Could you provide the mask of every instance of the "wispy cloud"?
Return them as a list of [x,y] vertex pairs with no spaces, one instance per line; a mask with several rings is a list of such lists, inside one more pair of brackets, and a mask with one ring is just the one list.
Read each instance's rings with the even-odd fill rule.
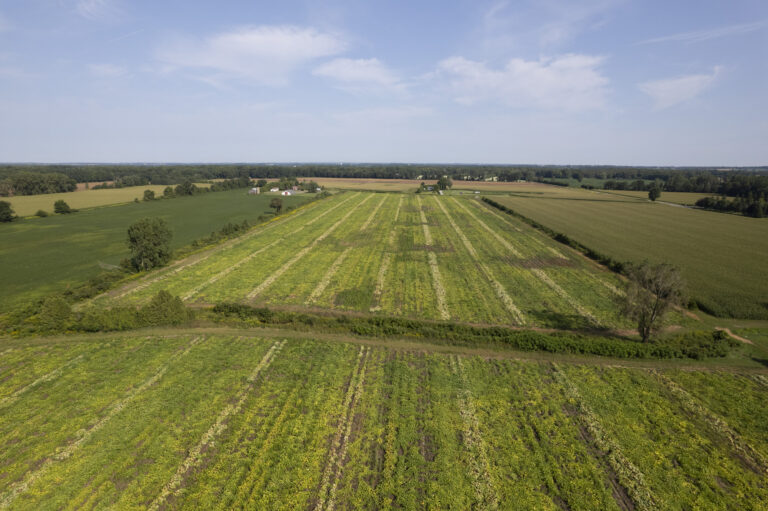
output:
[[78,14],[87,19],[94,21],[113,21],[122,17],[122,11],[116,0],[78,0],[76,7]]
[[665,109],[691,100],[710,87],[715,81],[717,77],[723,69],[717,65],[710,74],[700,74],[688,75],[665,79],[650,81],[639,84],[640,90],[649,95],[654,101],[656,109]]
[[336,55],[345,48],[345,42],[337,35],[310,28],[291,26],[258,26],[256,27],[243,27],[208,37],[202,40],[184,39],[162,46],[157,53],[157,58],[166,65],[166,70],[189,69],[215,73],[215,79],[224,79],[234,77],[242,78],[268,85],[281,85],[287,82],[290,75],[295,69],[316,59]]
[[353,92],[403,92],[405,87],[397,75],[376,58],[361,59],[337,58],[318,67],[312,73],[316,75],[329,78],[337,82],[339,88]]
[[468,105],[488,101],[497,102],[516,108],[551,109],[569,111],[579,111],[603,108],[606,102],[608,79],[601,74],[599,68],[605,58],[598,56],[568,54],[557,57],[528,61],[521,59],[511,59],[502,69],[492,69],[485,64],[460,57],[453,57],[440,62],[434,78],[446,80],[455,101]]
[[724,37],[744,34],[760,30],[768,27],[768,20],[763,20],[755,22],[728,26],[711,29],[687,32],[649,39],[636,43],[642,45],[669,42],[679,42],[694,43]]
[[540,39],[543,45],[555,45],[566,41],[587,30],[604,24],[609,12],[622,4],[625,0],[585,0],[576,2],[569,0],[542,0],[541,5],[550,21],[543,22],[540,31]]
[[123,66],[104,63],[105,64],[92,64],[88,66],[91,73],[96,76],[104,78],[117,78],[122,77],[128,74],[127,68]]

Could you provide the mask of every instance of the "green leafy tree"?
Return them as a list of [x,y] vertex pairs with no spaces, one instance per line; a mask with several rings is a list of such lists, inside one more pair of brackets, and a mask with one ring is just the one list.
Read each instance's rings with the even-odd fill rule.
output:
[[131,255],[129,262],[130,267],[137,271],[144,271],[165,265],[171,258],[170,242],[172,237],[172,233],[166,221],[160,218],[144,218],[129,226],[127,234],[127,240]]
[[661,196],[661,188],[655,185],[649,189],[648,196],[651,201],[655,201],[656,200]]
[[164,190],[163,193],[163,197],[166,198],[171,198],[175,197],[175,193],[173,188],[171,186],[167,186]]
[[179,196],[186,196],[193,195],[197,192],[197,188],[190,180],[186,180],[180,184],[176,186],[175,190],[175,194]]
[[283,205],[282,199],[280,198],[273,198],[270,203],[269,207],[275,209],[275,215],[279,215]]
[[54,212],[58,214],[68,214],[73,212],[72,208],[63,200],[59,200],[54,203]]
[[450,178],[446,176],[442,176],[437,182],[437,188],[440,190],[445,190],[452,187],[452,182]]
[[621,298],[620,303],[623,314],[637,322],[638,331],[643,341],[647,342],[650,338],[651,334],[657,331],[661,325],[665,314],[671,307],[682,303],[684,285],[679,272],[674,266],[667,264],[653,265],[645,261],[641,264],[630,266],[628,270],[628,280],[625,296]]
[[13,209],[10,202],[6,201],[0,201],[0,222],[10,222],[15,218]]
[[263,179],[259,179],[256,183],[255,186],[259,188],[262,188],[267,185],[267,180]]
[[155,199],[155,195],[154,191],[148,189],[144,191],[143,196],[143,200],[146,201],[151,201]]

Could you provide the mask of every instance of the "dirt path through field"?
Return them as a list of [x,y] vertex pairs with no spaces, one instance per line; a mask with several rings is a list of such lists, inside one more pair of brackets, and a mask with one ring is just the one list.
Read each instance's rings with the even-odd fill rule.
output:
[[750,340],[744,337],[734,334],[729,328],[723,327],[715,327],[716,330],[725,332],[728,336],[743,343],[753,345],[753,341]]

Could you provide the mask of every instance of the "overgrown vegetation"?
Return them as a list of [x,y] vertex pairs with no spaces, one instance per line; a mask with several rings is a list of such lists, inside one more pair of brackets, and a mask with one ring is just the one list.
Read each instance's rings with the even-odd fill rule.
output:
[[622,338],[574,332],[544,332],[512,329],[505,327],[480,327],[452,322],[433,322],[391,317],[360,317],[352,315],[323,315],[276,310],[262,307],[253,307],[239,303],[225,302],[213,306],[214,320],[247,327],[260,326],[278,327],[302,331],[342,333],[366,337],[395,338],[411,338],[452,345],[478,347],[500,347],[523,351],[542,351],[546,352],[604,356],[619,358],[690,358],[699,359],[725,356],[739,344],[720,331],[697,331],[670,336],[652,343],[643,343]]

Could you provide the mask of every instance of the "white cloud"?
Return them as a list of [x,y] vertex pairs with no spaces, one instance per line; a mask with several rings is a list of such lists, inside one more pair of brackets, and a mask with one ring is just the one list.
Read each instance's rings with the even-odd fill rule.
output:
[[299,67],[315,59],[335,55],[344,49],[345,43],[339,36],[313,29],[293,26],[260,26],[256,27],[243,27],[227,32],[208,37],[200,41],[182,40],[163,46],[157,53],[157,58],[167,65],[167,70],[186,69],[202,70],[216,73],[219,78],[239,77],[270,85],[279,85],[286,82],[290,73]]
[[639,88],[654,100],[656,109],[665,109],[690,100],[694,98],[711,86],[721,71],[721,67],[714,67],[711,74],[700,74],[681,76],[673,78],[650,81],[639,84]]
[[78,0],[76,7],[76,11],[84,18],[94,21],[111,21],[122,17],[122,11],[115,0]]
[[462,57],[453,57],[440,62],[435,78],[446,79],[456,102],[468,105],[486,101],[497,101],[511,107],[579,111],[601,108],[605,105],[608,81],[598,69],[605,58],[597,56],[568,54],[553,58],[545,58],[534,61],[511,59],[502,69],[491,69],[485,63],[469,60]]
[[337,58],[320,66],[314,70],[313,74],[333,79],[340,84],[340,88],[353,92],[371,92],[404,91],[404,85],[396,75],[376,58],[362,59]]
[[110,64],[92,64],[88,66],[91,73],[99,77],[106,78],[116,78],[124,76],[128,73],[128,69],[123,66],[116,65]]
[[650,39],[639,42],[638,44],[649,44],[678,41],[695,43],[717,38],[744,34],[759,30],[768,27],[768,20],[757,21],[757,22],[733,25],[711,29],[681,33],[660,37]]

